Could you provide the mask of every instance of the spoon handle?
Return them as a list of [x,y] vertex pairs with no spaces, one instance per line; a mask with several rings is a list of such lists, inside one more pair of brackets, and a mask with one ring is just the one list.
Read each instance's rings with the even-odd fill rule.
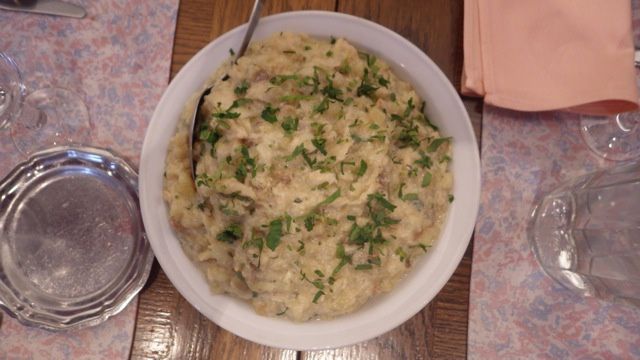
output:
[[236,56],[236,60],[242,56],[243,56],[248,46],[256,27],[259,20],[262,6],[263,5],[261,0],[256,0],[253,7],[250,17],[247,30],[246,32],[239,50],[238,51]]

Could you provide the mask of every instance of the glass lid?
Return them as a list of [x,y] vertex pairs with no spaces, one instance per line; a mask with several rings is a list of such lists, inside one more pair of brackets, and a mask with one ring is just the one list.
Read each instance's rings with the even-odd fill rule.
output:
[[146,237],[141,219],[137,191],[137,175],[133,168],[109,151],[88,147],[59,147],[39,152],[18,166],[0,182],[0,306],[24,324],[51,330],[60,330],[95,325],[124,309],[146,282],[154,257]]

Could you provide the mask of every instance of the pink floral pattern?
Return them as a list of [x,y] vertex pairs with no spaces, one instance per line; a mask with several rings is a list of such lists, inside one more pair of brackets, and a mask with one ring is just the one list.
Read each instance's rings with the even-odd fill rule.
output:
[[[145,130],[156,104],[169,80],[172,47],[179,0],[143,0],[139,1],[117,0],[71,0],[87,9],[87,17],[81,20],[4,11],[0,10],[0,50],[15,59],[22,72],[27,91],[50,86],[62,87],[75,91],[83,97],[90,111],[92,145],[112,149],[137,166]],[[53,333],[23,326],[5,312],[0,324],[0,359],[116,359],[127,358],[131,347],[137,304],[135,299],[122,313],[95,327],[62,333]],[[0,177],[6,175],[14,165],[23,159],[14,148],[7,131],[0,131]]]
[[[594,298],[584,298],[567,290],[547,276],[535,260],[526,236],[526,229],[536,197],[550,190],[563,181],[597,169],[616,165],[600,158],[588,149],[580,134],[578,116],[560,112],[538,113],[522,113],[486,106],[483,117],[482,145],[483,181],[480,212],[476,226],[471,283],[468,354],[471,359],[636,359],[640,358],[640,309],[628,305],[608,303]],[[634,12],[633,22],[635,43],[640,44],[640,0],[633,0]]]

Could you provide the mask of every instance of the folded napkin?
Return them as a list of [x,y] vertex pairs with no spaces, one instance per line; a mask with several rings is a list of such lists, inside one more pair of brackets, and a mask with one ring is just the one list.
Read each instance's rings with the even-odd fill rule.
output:
[[462,77],[462,90],[463,94],[484,96],[485,102],[496,106],[524,111],[540,111],[562,109],[587,114],[608,114],[636,110],[638,97],[635,79],[630,0],[591,0],[587,1],[565,0],[464,0],[464,65]]

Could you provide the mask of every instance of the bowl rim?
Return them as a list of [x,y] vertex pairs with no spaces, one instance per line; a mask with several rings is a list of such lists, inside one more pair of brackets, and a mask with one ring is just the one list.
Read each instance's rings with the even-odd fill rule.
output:
[[[355,16],[329,11],[292,11],[264,17],[260,21],[258,29],[290,20],[300,20],[318,18],[346,23],[374,32],[400,44],[420,60],[436,79],[450,98],[451,104],[460,113],[466,137],[469,142],[465,147],[472,167],[466,177],[472,181],[469,191],[472,196],[468,200],[469,209],[463,209],[467,216],[461,229],[462,237],[450,251],[452,255],[447,264],[433,277],[428,296],[417,299],[406,298],[396,304],[395,308],[398,312],[384,314],[380,317],[367,322],[360,321],[358,326],[350,326],[338,320],[351,315],[345,315],[335,319],[317,322],[296,323],[284,320],[293,331],[284,332],[276,326],[268,329],[268,334],[256,332],[256,323],[227,315],[229,309],[214,309],[206,302],[226,296],[207,294],[207,299],[189,284],[174,257],[180,255],[171,253],[167,247],[169,239],[159,233],[151,211],[151,206],[158,206],[158,202],[148,190],[147,181],[152,165],[149,160],[156,150],[151,130],[165,116],[163,104],[170,102],[171,93],[197,68],[197,64],[214,49],[230,39],[241,35],[247,24],[237,27],[223,34],[204,47],[185,64],[165,90],[152,116],[143,144],[140,161],[140,197],[143,220],[148,227],[147,234],[157,259],[169,279],[183,297],[202,314],[219,326],[245,339],[268,346],[299,350],[317,350],[349,345],[376,337],[398,326],[423,309],[444,286],[454,272],[463,256],[471,238],[479,208],[480,194],[480,161],[477,143],[469,117],[460,97],[450,82],[434,62],[421,50],[409,41],[393,31],[374,22]],[[342,325],[330,340],[309,330],[309,326],[328,329],[332,326],[321,324],[334,323]],[[451,219],[446,220],[438,241],[443,241],[445,228]],[[381,56],[390,66],[397,65],[404,67],[388,58]],[[456,205],[456,201],[450,208],[448,218],[452,218]],[[284,321],[267,317],[266,322],[282,322]],[[408,274],[417,272],[417,263]],[[428,253],[419,261],[424,261],[432,255]],[[166,158],[166,152],[162,157],[162,169]],[[202,77],[203,85],[207,77]],[[176,120],[171,125],[175,128]]]

